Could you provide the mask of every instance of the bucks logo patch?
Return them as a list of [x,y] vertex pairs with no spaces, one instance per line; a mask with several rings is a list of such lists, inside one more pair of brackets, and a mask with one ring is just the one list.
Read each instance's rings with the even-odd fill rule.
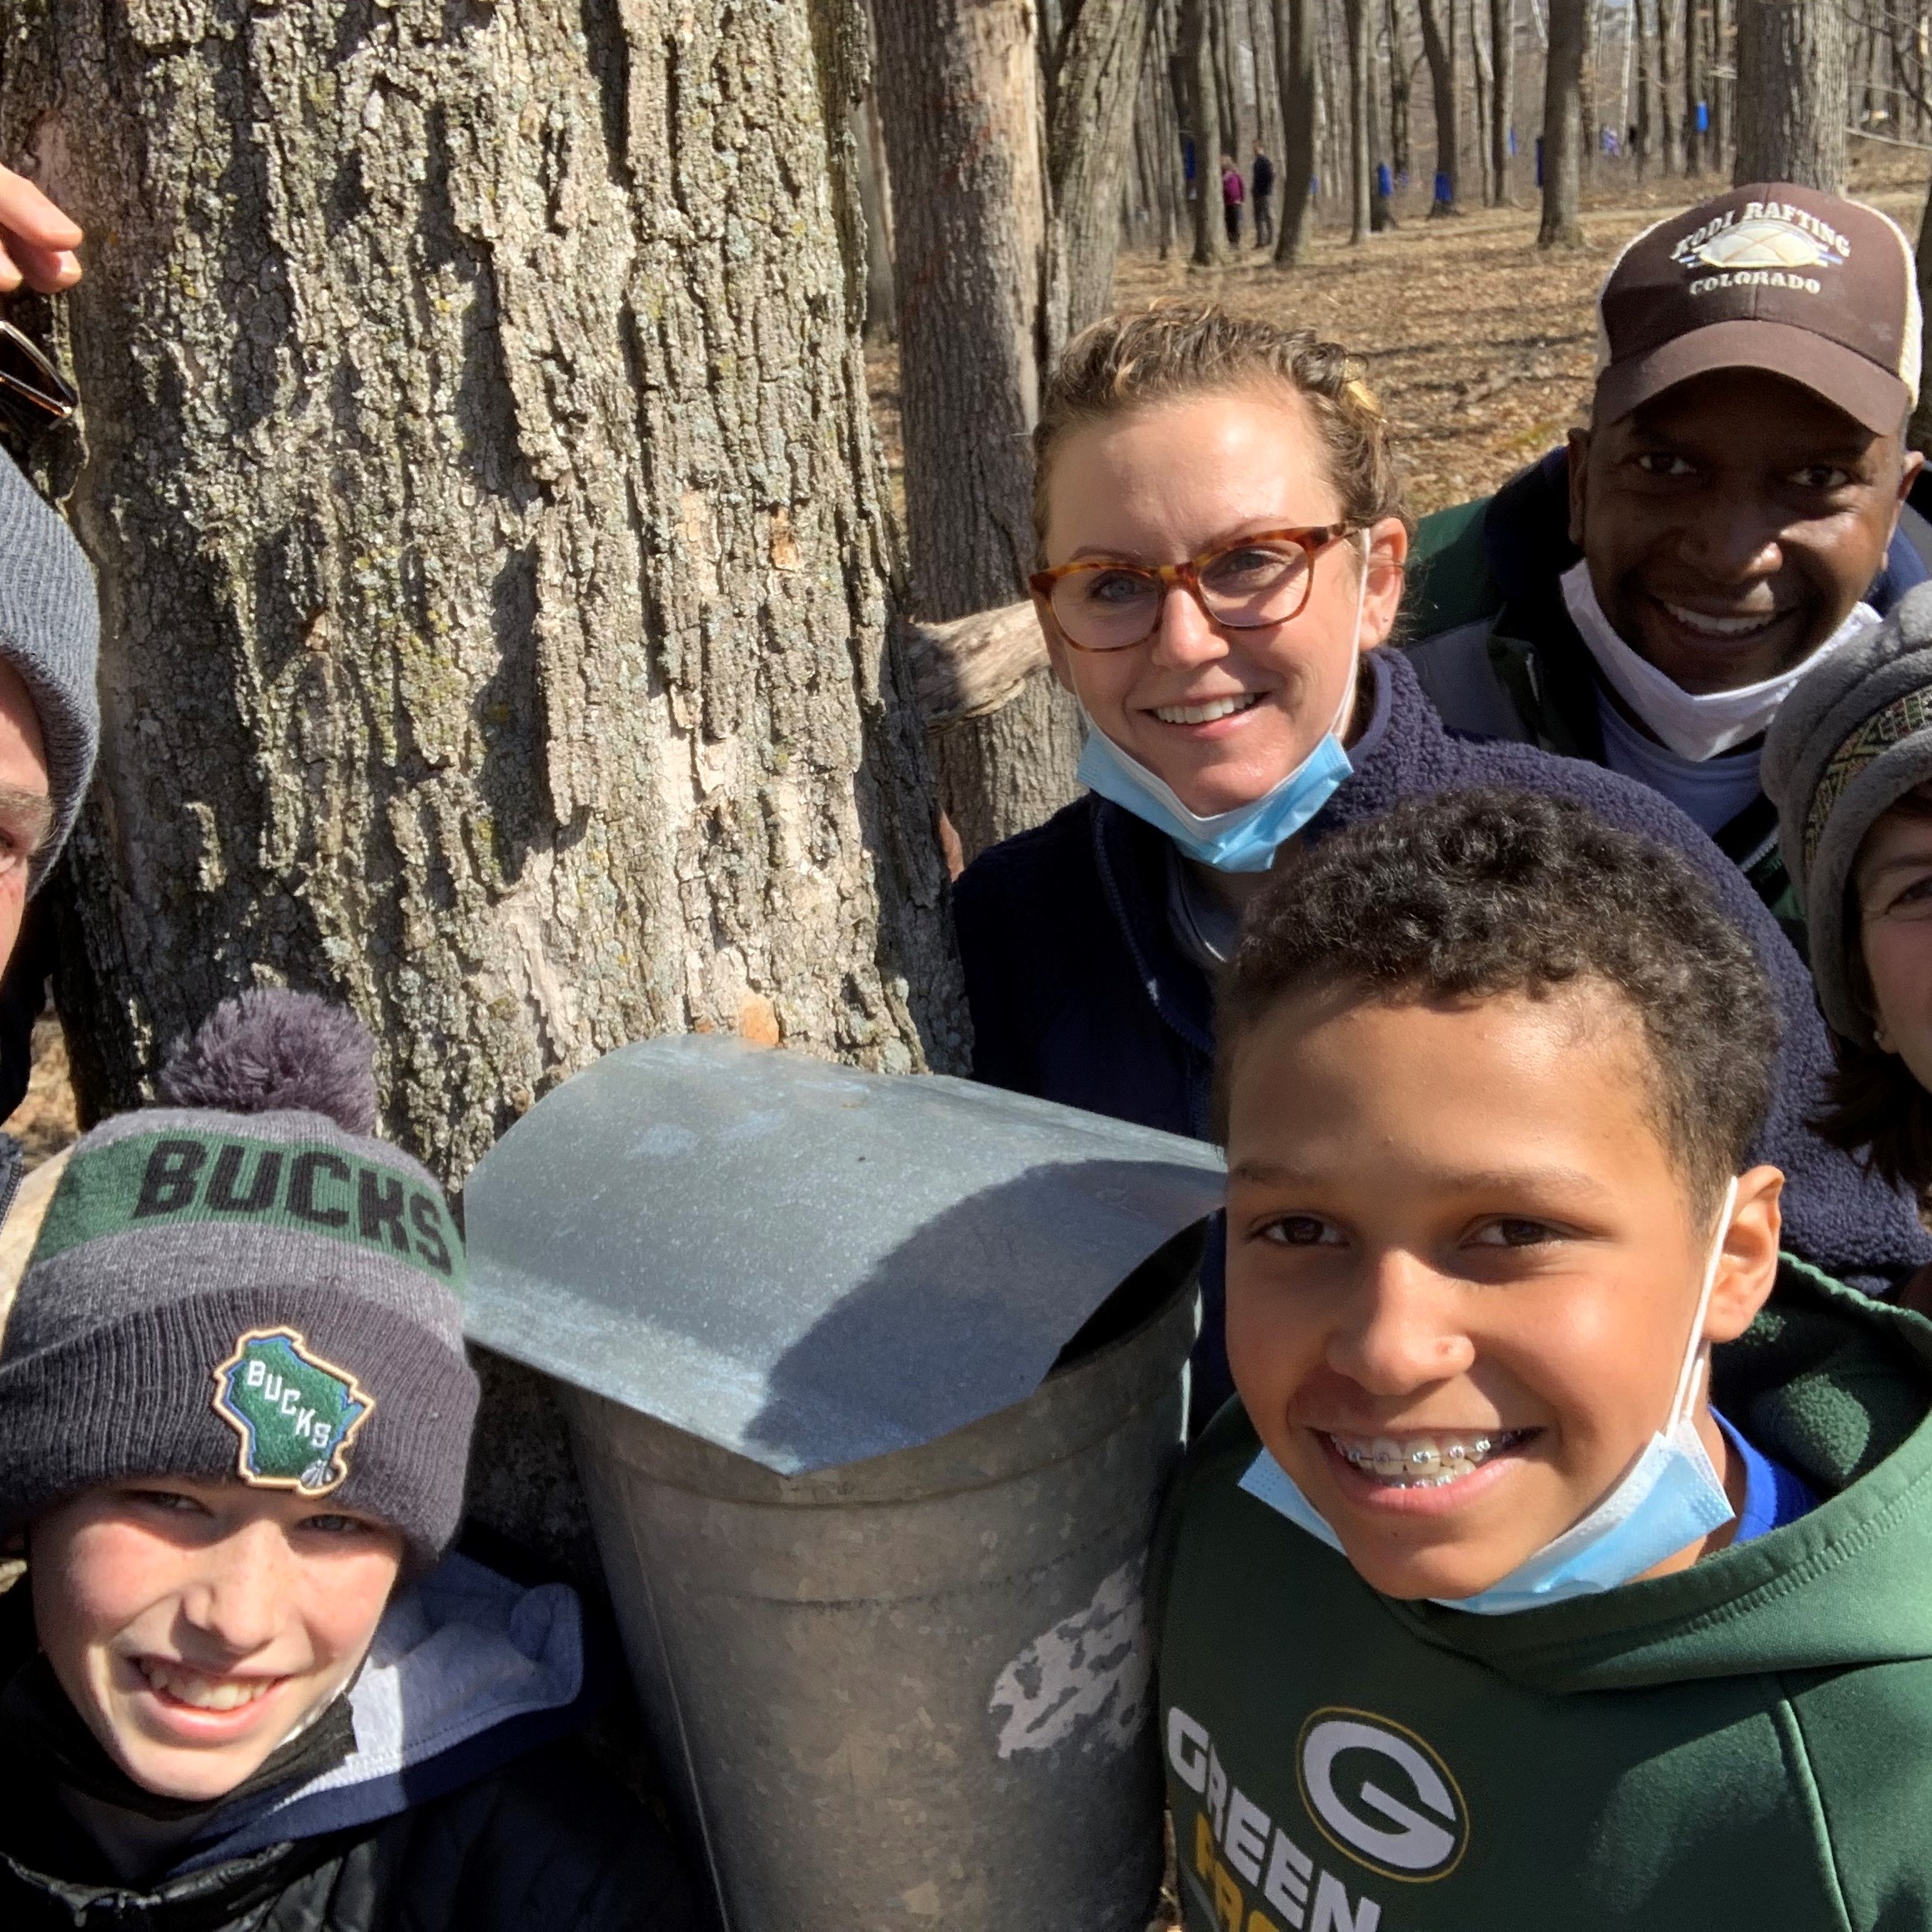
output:
[[237,1472],[243,1481],[258,1487],[291,1489],[305,1497],[325,1495],[347,1478],[349,1446],[375,1404],[353,1375],[311,1352],[300,1332],[281,1327],[248,1331],[238,1338],[234,1352],[214,1368],[213,1409],[241,1438]]

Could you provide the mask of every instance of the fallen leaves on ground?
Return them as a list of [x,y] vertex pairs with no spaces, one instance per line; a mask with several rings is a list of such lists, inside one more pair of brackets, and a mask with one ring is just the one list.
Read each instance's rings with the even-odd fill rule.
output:
[[[1204,271],[1145,252],[1124,254],[1116,267],[1115,301],[1127,308],[1165,297],[1215,297],[1235,311],[1311,327],[1354,350],[1392,423],[1411,513],[1418,516],[1487,493],[1586,419],[1595,367],[1594,294],[1623,246],[1651,224],[1722,190],[1717,179],[1608,179],[1582,218],[1583,247],[1547,251],[1535,245],[1540,212],[1533,204],[1432,219],[1415,209],[1395,231],[1351,248],[1344,234],[1318,233],[1306,262],[1286,270],[1253,252],[1237,265]],[[1880,207],[1915,237],[1925,194],[1928,155],[1866,144],[1855,161],[1850,191]],[[868,355],[875,419],[896,477],[899,464],[897,352],[888,346]]]

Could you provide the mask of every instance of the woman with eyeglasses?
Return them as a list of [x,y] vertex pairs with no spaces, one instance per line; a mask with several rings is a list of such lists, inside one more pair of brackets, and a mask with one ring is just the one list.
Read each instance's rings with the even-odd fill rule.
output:
[[[1675,807],[1613,772],[1523,746],[1457,738],[1446,732],[1400,653],[1385,650],[1401,599],[1408,534],[1383,413],[1341,347],[1267,322],[1178,304],[1102,320],[1071,344],[1050,381],[1035,435],[1036,605],[1055,676],[1081,704],[1088,731],[1079,773],[1090,792],[1043,826],[983,853],[957,883],[956,916],[975,1034],[974,1072],[989,1083],[1196,1137],[1210,1137],[1215,977],[1236,944],[1243,903],[1306,843],[1413,797],[1482,786],[1564,797],[1689,857],[1722,908],[1753,936],[1779,994],[1784,1027],[1777,1099],[1754,1156],[1785,1170],[1786,1246],[1830,1272],[1885,1291],[1932,1255],[1909,1204],[1806,1125],[1822,1096],[1830,1054],[1803,965],[1734,865]],[[1221,1336],[1218,1246],[1204,1270],[1205,1326],[1195,1366],[1195,1419],[1203,1422],[1230,1391]]]

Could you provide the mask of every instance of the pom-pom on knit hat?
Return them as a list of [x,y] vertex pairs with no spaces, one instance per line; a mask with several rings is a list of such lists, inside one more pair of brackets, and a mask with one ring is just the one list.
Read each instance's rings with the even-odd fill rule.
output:
[[352,1014],[311,995],[263,989],[223,1004],[162,1074],[164,1104],[110,1119],[78,1142],[50,1204],[0,1344],[0,1533],[10,1532],[61,1500],[92,1487],[148,1475],[229,1478],[377,1517],[404,1532],[413,1571],[431,1564],[455,1534],[478,1389],[462,1343],[463,1247],[440,1186],[415,1160],[372,1135],[376,1110],[370,1039]]
[[1848,921],[1849,891],[1859,847],[1877,818],[1908,792],[1932,779],[1932,583],[1909,591],[1881,624],[1836,649],[1806,674],[1781,706],[1767,737],[1761,762],[1763,788],[1779,809],[1781,853],[1806,917],[1813,979],[1825,1018],[1839,1034],[1858,1044],[1874,1045],[1872,1019],[1855,994],[1851,961],[1858,933]]

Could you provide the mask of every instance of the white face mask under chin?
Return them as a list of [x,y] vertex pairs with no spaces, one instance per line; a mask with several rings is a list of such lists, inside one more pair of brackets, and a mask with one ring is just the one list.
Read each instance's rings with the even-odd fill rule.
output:
[[1688,692],[1636,652],[1615,630],[1598,603],[1585,561],[1577,562],[1559,580],[1567,609],[1606,682],[1660,741],[1682,757],[1698,762],[1721,755],[1766,731],[1783,700],[1808,672],[1831,652],[1880,620],[1871,606],[1860,602],[1842,624],[1799,664],[1776,677],[1737,689],[1701,693]]

